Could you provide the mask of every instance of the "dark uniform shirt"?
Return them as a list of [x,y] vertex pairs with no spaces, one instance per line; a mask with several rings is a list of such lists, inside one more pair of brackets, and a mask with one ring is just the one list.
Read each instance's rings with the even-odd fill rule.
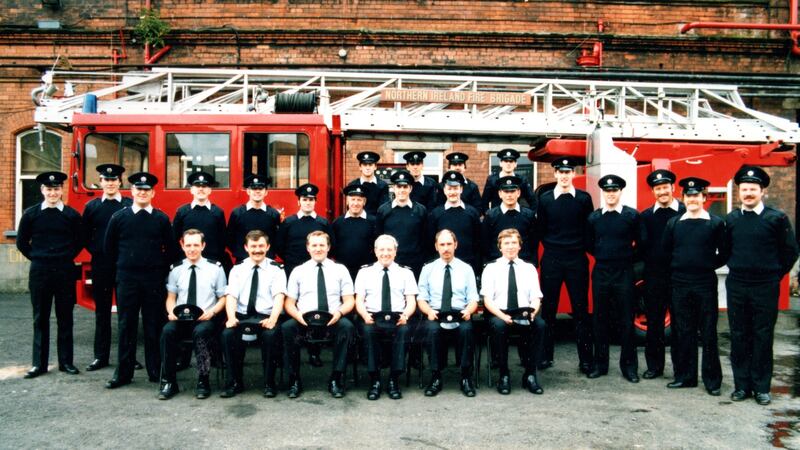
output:
[[261,230],[268,236],[271,247],[268,256],[273,259],[275,252],[277,231],[281,221],[279,212],[273,208],[265,204],[260,208],[251,207],[247,204],[238,207],[233,210],[230,215],[227,227],[227,242],[228,248],[235,257],[237,262],[241,262],[249,256],[244,248],[246,234],[253,230]]
[[98,258],[103,259],[104,253],[104,243],[107,227],[112,215],[123,208],[132,205],[132,199],[123,197],[119,195],[120,200],[105,198],[96,198],[87,203],[84,209],[83,218],[84,244],[94,260]]
[[636,210],[627,206],[623,206],[617,210],[597,209],[588,216],[587,243],[587,249],[595,258],[597,266],[610,267],[625,267],[633,264],[635,253],[639,245],[641,228],[639,214]]
[[661,246],[673,280],[689,283],[707,280],[715,270],[725,264],[728,255],[725,240],[725,223],[721,218],[708,214],[703,218],[690,218],[684,215],[674,217],[668,221],[664,230]]
[[[484,190],[482,200],[484,212],[494,207],[499,206],[502,202],[499,196],[498,185],[500,174],[493,174],[488,177],[484,186]],[[520,188],[521,194],[520,199],[526,202],[525,206],[537,213],[538,201],[530,184],[526,179],[522,178]]]
[[[330,225],[326,219],[315,214],[301,217],[297,214],[287,217],[278,230],[278,235],[276,240],[277,252],[281,257],[285,266],[287,274],[290,274],[293,269],[308,260],[310,257],[306,248],[306,239],[309,233],[316,231],[322,231],[328,233],[333,240]],[[331,245],[335,247],[335,240]]]
[[191,203],[180,206],[176,212],[173,223],[173,227],[176,243],[180,240],[184,232],[189,229],[197,229],[203,233],[206,246],[203,252],[203,256],[210,259],[221,262],[227,258],[225,254],[225,241],[226,237],[225,232],[226,227],[224,211],[216,205],[208,203],[204,206],[197,204]]
[[545,251],[555,256],[562,255],[571,255],[577,252],[582,253],[586,251],[586,237],[587,219],[594,209],[591,197],[584,191],[575,189],[575,195],[568,193],[560,194],[556,199],[554,191],[548,191],[540,196],[537,214],[537,233]]
[[424,184],[415,180],[412,186],[412,190],[410,196],[411,201],[423,205],[428,212],[437,207],[438,185],[432,178],[423,175],[423,180]]
[[331,251],[331,257],[339,263],[344,264],[354,280],[360,267],[375,261],[374,242],[377,236],[376,231],[376,218],[364,211],[361,216],[351,216],[347,213],[335,219],[331,226],[333,233],[333,238],[336,244]]
[[455,253],[456,257],[470,265],[476,270],[479,266],[480,252],[481,248],[480,243],[481,228],[480,213],[475,208],[463,204],[451,207],[447,204],[438,207],[431,211],[428,220],[428,242],[432,247],[435,234],[443,229],[447,229],[454,232],[458,243]]
[[45,207],[43,202],[27,208],[24,212],[19,222],[16,244],[19,251],[33,263],[54,264],[62,264],[71,262],[81,250],[83,242],[81,231],[82,220],[80,214],[74,209],[62,203],[57,207]]
[[364,208],[366,212],[372,216],[376,214],[379,207],[384,203],[390,201],[388,184],[382,180],[376,177],[377,182],[364,182],[360,177],[352,181],[347,185],[360,185],[365,193],[366,203]]
[[500,232],[506,229],[515,229],[519,232],[522,239],[522,247],[519,254],[520,258],[535,265],[538,258],[537,252],[538,244],[535,233],[536,219],[534,212],[530,209],[523,207],[517,203],[518,209],[511,209],[505,210],[504,204],[493,208],[486,213],[482,226],[482,237],[484,256],[484,260],[489,261],[498,259],[501,255],[497,245],[497,237]]
[[423,205],[413,202],[404,207],[396,206],[394,202],[384,204],[380,207],[376,216],[376,235],[388,234],[394,237],[398,242],[398,250],[396,260],[399,264],[410,266],[417,274],[425,260],[425,256],[429,250],[424,244],[426,229],[427,210]]
[[661,272],[666,267],[665,262],[668,255],[665,254],[665,250],[662,244],[664,230],[668,221],[674,217],[682,215],[685,211],[685,205],[674,198],[671,207],[661,207],[657,205],[652,205],[641,212],[640,216],[642,228],[641,236],[642,240],[641,245],[641,255],[645,264],[645,269],[649,272]]
[[168,216],[160,210],[153,208],[149,212],[143,208],[134,213],[134,206],[124,208],[113,215],[109,223],[105,241],[105,252],[117,265],[117,280],[156,278],[160,284],[165,279],[171,262],[177,253],[170,222]]
[[[465,204],[473,207],[481,213],[483,213],[483,203],[478,186],[472,180],[466,179],[466,183],[463,187],[462,193],[460,197]],[[438,189],[436,206],[440,206],[446,203],[446,197],[442,189]]]
[[726,216],[726,236],[727,246],[730,250],[730,257],[727,262],[730,272],[728,276],[737,280],[754,283],[777,282],[790,270],[798,256],[798,247],[789,219],[784,212],[765,205],[761,213],[745,212],[738,207]]

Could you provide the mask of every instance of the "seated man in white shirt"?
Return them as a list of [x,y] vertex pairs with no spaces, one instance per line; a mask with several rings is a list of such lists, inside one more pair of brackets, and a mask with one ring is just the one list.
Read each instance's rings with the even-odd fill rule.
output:
[[298,398],[303,390],[299,374],[300,358],[300,343],[303,339],[301,332],[309,326],[303,316],[307,312],[318,311],[333,314],[327,325],[332,336],[334,344],[332,372],[327,389],[335,399],[345,396],[343,374],[346,367],[348,348],[353,338],[354,326],[345,316],[354,308],[354,287],[349,273],[346,267],[327,258],[331,245],[330,236],[322,231],[315,231],[308,234],[306,241],[306,247],[311,259],[296,267],[289,276],[285,306],[285,310],[290,318],[281,325],[284,345],[284,365],[289,371],[289,398]]
[[[481,293],[483,297],[485,309],[493,315],[489,320],[491,334],[492,356],[499,366],[500,376],[497,385],[498,392],[505,395],[510,393],[510,374],[508,364],[508,335],[512,327],[521,334],[520,354],[525,371],[522,380],[522,387],[535,394],[542,394],[543,390],[537,380],[536,368],[542,357],[544,336],[546,325],[539,315],[542,295],[539,284],[538,275],[534,266],[518,257],[522,243],[520,233],[515,229],[507,229],[500,232],[497,239],[497,244],[502,256],[485,267],[481,278],[482,282]],[[531,308],[535,310],[532,316],[516,320],[511,314],[519,308]]]
[[387,391],[390,399],[400,399],[402,395],[399,387],[398,376],[405,371],[406,348],[409,338],[408,318],[414,313],[417,287],[413,272],[408,268],[395,263],[398,244],[396,239],[390,235],[381,235],[375,240],[374,249],[378,261],[372,264],[363,266],[358,272],[355,283],[356,301],[356,309],[360,317],[361,333],[364,339],[367,351],[367,362],[370,379],[370,388],[367,394],[368,400],[377,400],[381,393],[379,354],[381,346],[380,337],[391,336],[391,356],[390,373]]
[[258,320],[257,337],[260,341],[264,376],[264,397],[271,398],[276,396],[275,373],[275,362],[280,336],[280,328],[277,323],[282,311],[286,289],[286,277],[282,266],[266,256],[270,246],[268,236],[262,230],[251,230],[245,237],[245,249],[250,256],[231,269],[226,301],[227,317],[226,328],[222,334],[224,356],[229,368],[226,372],[225,388],[220,396],[224,398],[230,398],[243,391],[243,365],[245,350],[242,340],[243,328],[242,321],[252,322]]

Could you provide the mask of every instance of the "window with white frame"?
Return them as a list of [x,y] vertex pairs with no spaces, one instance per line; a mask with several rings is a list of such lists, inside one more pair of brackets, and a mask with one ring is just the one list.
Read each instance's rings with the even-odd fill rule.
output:
[[426,156],[423,162],[423,175],[429,176],[438,182],[440,180],[443,173],[443,151],[439,150],[420,150],[408,149],[410,150],[396,151],[394,153],[394,157],[395,163],[405,165],[406,161],[402,158],[406,154],[415,151],[425,151]]
[[15,223],[18,223],[23,211],[27,208],[41,202],[42,195],[35,179],[38,174],[47,171],[60,171],[62,159],[62,138],[59,134],[48,131],[40,132],[35,129],[18,134],[16,140],[16,169],[15,210]]

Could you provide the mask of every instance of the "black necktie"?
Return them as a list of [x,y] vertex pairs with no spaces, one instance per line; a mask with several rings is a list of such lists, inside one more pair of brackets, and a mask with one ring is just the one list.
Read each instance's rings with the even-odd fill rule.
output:
[[191,271],[189,283],[187,300],[187,304],[192,305],[197,305],[197,285],[196,268],[195,264],[190,266]]
[[442,298],[441,311],[448,311],[452,309],[452,290],[451,273],[450,271],[451,267],[448,263],[445,267],[445,271],[442,292]]
[[329,311],[328,304],[326,287],[325,280],[322,263],[318,263],[317,266],[318,267],[317,282],[318,309],[320,311]]
[[391,298],[390,283],[388,271],[388,268],[384,268],[383,271],[384,272],[382,282],[381,305],[381,311],[391,311]]
[[259,266],[255,265],[253,269],[253,273],[252,277],[248,303],[247,310],[247,315],[252,316],[256,314],[256,302],[259,284],[259,279],[258,272]]
[[514,265],[514,261],[509,261],[508,280],[507,307],[507,309],[515,309],[519,307],[518,299],[518,295],[515,272]]

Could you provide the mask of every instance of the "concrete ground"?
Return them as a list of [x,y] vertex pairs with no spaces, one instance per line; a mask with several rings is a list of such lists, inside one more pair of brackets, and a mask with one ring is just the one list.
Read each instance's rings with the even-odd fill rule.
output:
[[[709,397],[703,388],[670,391],[664,388],[670,377],[631,384],[622,378],[614,363],[608,376],[592,381],[578,373],[576,351],[565,319],[556,351],[556,366],[539,374],[546,394],[537,397],[519,389],[520,367],[512,366],[513,389],[511,396],[502,396],[485,384],[484,370],[477,398],[465,398],[457,388],[457,374],[452,368],[445,371],[445,390],[437,398],[426,398],[416,386],[416,374],[398,402],[384,396],[374,403],[365,399],[366,380],[351,388],[343,400],[332,399],[324,388],[328,370],[302,366],[306,391],[298,400],[289,400],[283,391],[276,399],[264,399],[260,393],[259,355],[255,348],[248,351],[247,391],[232,399],[220,399],[212,376],[213,397],[198,401],[192,394],[195,377],[193,369],[178,373],[183,392],[168,402],[156,400],[157,385],[146,382],[144,371],[138,371],[133,385],[112,391],[102,388],[114,368],[72,376],[57,372],[54,341],[51,347],[50,373],[33,380],[21,379],[30,362],[31,314],[27,295],[0,295],[0,403],[0,448],[181,448],[188,447],[273,448],[399,448],[487,448],[765,448],[774,446],[800,449],[799,418],[800,396],[800,308],[781,313],[776,333],[774,403],[764,408],[751,401],[731,403],[732,377],[727,357],[729,346],[726,316],[721,314],[719,328],[724,376],[722,397]],[[82,370],[92,357],[93,313],[75,308],[75,364]],[[618,347],[612,347],[612,362],[618,358]],[[644,370],[644,355],[640,347],[640,371]],[[330,354],[323,351],[323,360],[329,364]]]

